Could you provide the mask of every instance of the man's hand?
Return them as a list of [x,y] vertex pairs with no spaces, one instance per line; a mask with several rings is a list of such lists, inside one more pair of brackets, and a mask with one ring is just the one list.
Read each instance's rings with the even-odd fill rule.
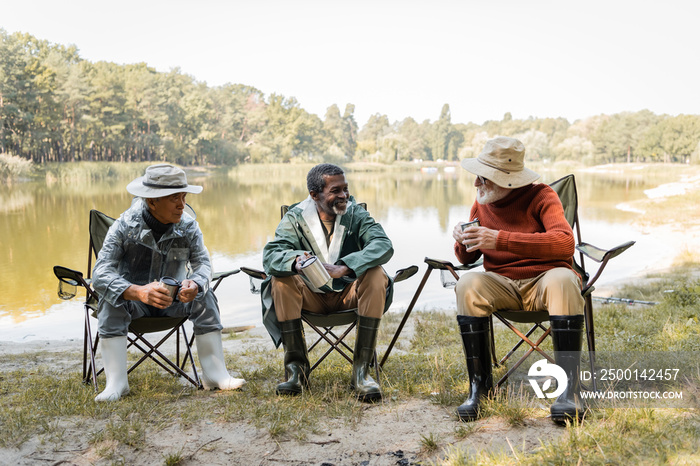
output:
[[295,261],[294,268],[297,273],[301,273],[301,266],[308,258],[312,256],[313,255],[308,252],[304,252],[303,255],[297,256]]
[[462,231],[461,227],[462,223],[460,222],[455,227],[453,231],[453,238],[458,242],[465,245],[467,252],[472,252],[478,250],[496,250],[498,231],[484,227],[469,227]]
[[179,301],[183,303],[188,303],[194,300],[198,293],[199,289],[197,283],[189,279],[187,279],[182,282],[180,290],[178,296]]
[[146,285],[131,285],[123,294],[124,299],[134,301],[139,301],[143,303],[163,310],[173,304],[173,300],[168,294],[168,289],[163,286],[158,282],[153,282]]
[[339,265],[323,264],[325,268],[331,277],[335,279],[340,278],[344,276],[350,275],[352,269],[343,264]]

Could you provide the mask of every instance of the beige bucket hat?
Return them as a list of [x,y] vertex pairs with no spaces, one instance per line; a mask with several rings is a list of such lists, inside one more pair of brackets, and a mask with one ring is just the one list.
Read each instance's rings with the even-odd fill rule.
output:
[[461,165],[464,169],[475,175],[484,177],[501,187],[511,189],[522,187],[532,183],[538,179],[540,175],[524,166],[525,147],[519,140],[507,137],[498,137],[487,141],[481,153],[475,158],[462,159]]
[[188,185],[185,172],[179,168],[169,164],[158,164],[147,167],[144,176],[137,178],[127,185],[127,191],[134,196],[146,198],[159,198],[182,192],[197,194],[201,192],[203,188],[202,186]]

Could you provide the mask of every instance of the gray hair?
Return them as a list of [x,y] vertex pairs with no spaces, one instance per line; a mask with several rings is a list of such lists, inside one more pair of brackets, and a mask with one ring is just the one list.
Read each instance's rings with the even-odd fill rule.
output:
[[324,176],[335,176],[345,174],[342,168],[336,165],[327,163],[323,163],[315,166],[307,173],[307,187],[309,192],[314,192],[318,193],[322,192],[325,186],[325,181]]

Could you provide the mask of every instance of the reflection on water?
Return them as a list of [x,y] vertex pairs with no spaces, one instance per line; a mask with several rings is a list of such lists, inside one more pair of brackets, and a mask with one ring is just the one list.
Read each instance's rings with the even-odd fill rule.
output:
[[[68,312],[56,295],[57,283],[51,269],[56,263],[86,272],[88,243],[88,211],[94,208],[116,217],[130,204],[130,196],[124,189],[129,180],[117,182],[48,186],[44,183],[23,183],[0,187],[0,288],[3,296],[0,305],[0,328],[34,326],[22,321],[35,320],[52,308],[60,310],[70,322],[78,315],[74,332],[77,337],[81,331],[80,304],[75,299]],[[454,224],[466,218],[474,198],[473,177],[460,169],[450,172],[422,173],[418,169],[371,173],[350,173],[348,177],[352,194],[359,200],[367,203],[370,213],[381,222],[394,243],[396,254],[386,268],[389,273],[412,264],[419,265],[421,275],[424,270],[424,256],[452,258],[451,230]],[[189,173],[191,181],[205,186],[201,195],[188,195],[188,201],[195,209],[216,271],[243,266],[260,267],[260,250],[272,236],[279,219],[279,206],[299,201],[306,197],[305,169],[292,166],[288,168],[246,167],[229,172]],[[645,172],[624,177],[595,173],[579,173],[577,178],[585,240],[605,248],[616,245],[609,232],[614,230],[628,237],[635,232],[628,226],[637,214],[615,208],[618,204],[644,198],[643,190],[676,179],[670,174]],[[258,297],[249,294],[247,278],[243,273],[227,278],[217,293],[221,304],[224,324],[228,326],[259,322]],[[420,307],[453,306],[453,294],[440,288],[439,279],[433,278],[420,301]],[[395,308],[406,307],[420,279],[416,277],[397,286]],[[565,173],[544,171],[542,181],[550,183]],[[630,256],[643,251],[633,247],[626,255]]]

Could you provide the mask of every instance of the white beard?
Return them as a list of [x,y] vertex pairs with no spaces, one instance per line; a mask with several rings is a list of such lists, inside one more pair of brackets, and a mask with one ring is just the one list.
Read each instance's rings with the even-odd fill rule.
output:
[[477,189],[477,195],[476,199],[478,203],[484,205],[499,201],[507,196],[511,190],[499,186],[492,184],[487,187],[484,185],[479,186]]

